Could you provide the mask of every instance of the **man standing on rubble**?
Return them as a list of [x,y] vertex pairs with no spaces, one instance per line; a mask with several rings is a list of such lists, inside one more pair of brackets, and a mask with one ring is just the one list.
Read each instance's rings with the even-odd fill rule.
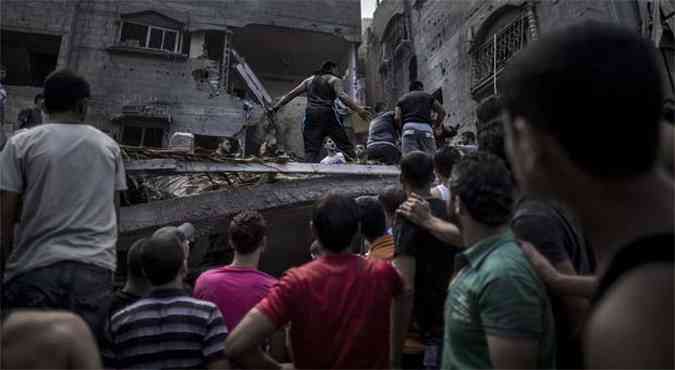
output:
[[[443,107],[432,95],[425,92],[423,83],[419,81],[413,81],[410,86],[410,92],[404,95],[398,102],[395,109],[395,119],[398,126],[402,128],[401,150],[403,155],[416,150],[425,152],[431,156],[433,156],[436,150],[436,145],[434,139],[433,129],[439,127],[446,117],[446,113]],[[436,119],[432,121],[432,112],[436,113]]]
[[277,102],[273,108],[275,112],[301,94],[306,92],[307,98],[307,103],[304,122],[303,135],[306,162],[315,163],[319,161],[319,153],[325,138],[330,137],[341,151],[351,160],[355,157],[353,145],[348,138],[344,127],[338,118],[333,102],[338,98],[365,120],[369,120],[369,114],[364,107],[359,106],[351,97],[344,92],[342,80],[337,76],[337,63],[329,61],[322,64],[321,69],[306,79]]

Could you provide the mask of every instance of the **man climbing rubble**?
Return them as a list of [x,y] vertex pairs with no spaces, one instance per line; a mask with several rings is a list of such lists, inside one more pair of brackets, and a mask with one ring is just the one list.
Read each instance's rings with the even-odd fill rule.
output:
[[355,101],[344,92],[342,81],[337,75],[337,64],[331,61],[327,61],[322,65],[321,69],[306,79],[277,102],[273,108],[275,112],[301,94],[306,92],[307,100],[303,131],[303,138],[305,150],[305,161],[315,163],[319,161],[319,153],[325,138],[330,137],[336,144],[339,150],[345,154],[350,160],[355,157],[353,145],[348,138],[344,127],[338,118],[333,102],[338,98],[365,120],[369,120],[369,114],[364,107],[359,106]]

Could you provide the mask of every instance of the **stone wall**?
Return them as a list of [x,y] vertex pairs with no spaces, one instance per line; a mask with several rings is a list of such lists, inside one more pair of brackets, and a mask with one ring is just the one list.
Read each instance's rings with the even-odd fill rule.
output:
[[[588,19],[616,22],[639,31],[641,18],[633,1],[555,0],[550,1],[474,0],[454,1],[438,0],[384,0],[376,10],[370,33],[366,39],[368,52],[367,71],[368,103],[373,104],[378,101],[385,101],[391,105],[401,95],[406,92],[409,81],[409,68],[412,58],[416,56],[418,77],[425,85],[427,92],[442,91],[443,104],[448,113],[447,125],[461,125],[463,130],[475,130],[477,106],[483,98],[476,98],[472,92],[471,70],[473,61],[471,51],[481,33],[488,34],[500,29],[503,21],[500,17],[509,6],[522,10],[525,15],[529,5],[533,10],[533,28],[529,37],[535,38],[557,29]],[[387,26],[398,14],[402,14],[406,22],[410,24],[410,45],[405,53],[400,53],[387,64],[382,57],[382,39]]]
[[[165,124],[167,138],[174,131],[184,131],[213,136],[230,136],[239,132],[245,123],[241,101],[224,93],[218,95],[196,82],[192,72],[201,67],[196,55],[190,55],[191,48],[189,34],[203,31],[226,32],[243,31],[247,25],[276,26],[280,32],[287,30],[286,39],[294,32],[310,32],[320,37],[332,37],[346,45],[352,45],[361,41],[360,7],[359,0],[203,0],[198,1],[178,0],[131,0],[109,1],[87,0],[6,0],[1,3],[0,29],[13,31],[61,36],[57,68],[67,67],[83,75],[92,85],[92,97],[87,121],[118,138],[120,134],[119,118],[124,116],[125,107],[133,106],[142,109],[159,110],[171,120]],[[156,12],[154,17],[166,17],[183,24],[184,44],[188,44],[176,53],[142,52],[118,46],[122,15],[146,11]],[[10,86],[6,123],[12,124],[19,110],[31,106],[33,89],[28,92],[15,86]],[[270,94],[277,98],[295,86],[295,76],[280,76],[273,78],[260,77],[264,84],[269,81]],[[286,130],[285,135],[297,134],[301,119],[296,117],[292,131]],[[325,57],[317,54],[311,68],[319,65]],[[297,147],[302,136],[293,137],[290,146]],[[290,61],[298,52],[284,49]],[[346,51],[339,61],[350,59]],[[272,60],[284,59],[282,55],[273,55]],[[306,45],[307,50],[312,50],[312,45]]]

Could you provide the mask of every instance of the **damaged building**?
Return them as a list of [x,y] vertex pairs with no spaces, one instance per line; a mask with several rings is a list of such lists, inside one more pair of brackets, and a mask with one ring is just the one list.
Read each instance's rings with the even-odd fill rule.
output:
[[[308,76],[325,60],[335,60],[348,78],[347,89],[355,95],[358,75],[356,52],[361,39],[360,9],[358,0],[288,0],[284,1],[230,0],[197,1],[173,0],[94,1],[90,0],[8,0],[2,2],[1,34],[2,48],[0,61],[7,69],[6,86],[9,98],[5,116],[5,129],[10,131],[20,110],[31,106],[46,76],[55,69],[67,67],[81,74],[92,84],[92,94],[87,121],[115,138],[123,145],[157,147],[166,147],[173,132],[193,133],[197,147],[213,148],[225,137],[236,137],[253,154],[260,140],[254,127],[265,120],[258,100],[239,73],[239,62],[246,63],[273,100],[278,98]],[[301,156],[303,152],[301,136],[301,98],[280,114],[278,135],[286,150]]]
[[[239,168],[255,164],[230,163],[230,167],[214,170],[198,166],[226,160],[203,151],[175,155],[168,146],[174,133],[193,134],[195,147],[214,150],[225,138],[234,139],[249,153],[257,153],[267,119],[263,106],[281,97],[317,69],[326,59],[335,61],[344,72],[346,92],[364,101],[363,74],[358,69],[357,52],[361,39],[360,0],[132,0],[109,1],[87,0],[6,0],[1,2],[1,62],[8,72],[4,83],[8,96],[3,129],[12,133],[20,110],[31,107],[47,75],[55,69],[70,68],[90,81],[92,92],[86,122],[113,136],[124,148],[129,186],[137,190],[142,182],[155,184],[156,193],[141,193],[142,200],[121,208],[118,265],[123,266],[125,250],[134,240],[166,225],[192,221],[198,232],[189,261],[195,272],[227,260],[226,224],[233,215],[244,209],[258,209],[269,219],[271,246],[261,265],[264,270],[277,275],[309,258],[308,249],[312,239],[308,229],[310,205],[321,195],[338,187],[351,195],[372,194],[397,181],[396,170],[386,176],[334,176],[305,174],[285,176],[266,173],[249,174]],[[277,137],[284,150],[301,157],[304,153],[301,130],[305,98],[298,98],[277,113]],[[176,158],[167,158],[168,152],[178,157],[183,173],[176,170]],[[148,163],[162,171],[147,173]],[[264,173],[269,164],[259,164]]]
[[392,109],[398,98],[407,91],[411,80],[421,80],[426,89],[440,101],[448,113],[446,125],[476,132],[479,140],[489,140],[487,132],[500,129],[493,123],[499,110],[494,109],[501,71],[513,56],[530,42],[554,30],[585,20],[595,20],[619,23],[653,40],[660,51],[667,78],[664,82],[673,97],[674,85],[675,45],[672,38],[675,27],[675,0],[598,1],[594,0],[555,0],[545,1],[481,0],[451,1],[441,0],[378,0],[371,26],[364,33],[364,45],[367,49],[366,70],[368,103],[384,102]]

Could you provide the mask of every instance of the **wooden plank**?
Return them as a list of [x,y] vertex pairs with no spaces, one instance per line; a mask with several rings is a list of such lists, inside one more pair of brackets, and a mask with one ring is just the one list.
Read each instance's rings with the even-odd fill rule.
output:
[[145,160],[143,161],[131,161],[125,162],[126,173],[133,175],[146,174],[146,175],[172,173],[170,174],[193,173],[225,173],[230,172],[263,173],[306,174],[329,175],[366,175],[389,176],[400,176],[400,169],[395,166],[343,164],[339,165],[327,165],[308,163],[300,163],[292,162],[288,163],[232,161],[223,163],[217,162],[195,161],[155,160]]

